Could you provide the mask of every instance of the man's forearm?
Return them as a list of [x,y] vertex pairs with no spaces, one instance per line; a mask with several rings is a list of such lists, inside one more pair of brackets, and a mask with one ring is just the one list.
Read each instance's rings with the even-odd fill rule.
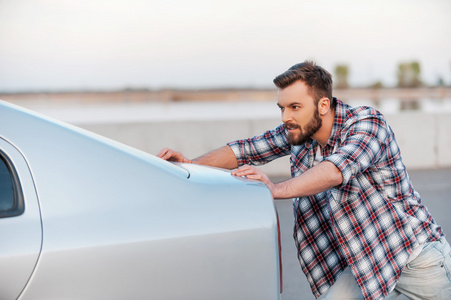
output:
[[286,181],[275,184],[272,191],[275,199],[284,199],[297,197],[310,196],[325,191],[342,183],[343,179],[340,171],[332,162],[325,161],[308,170],[299,176]]
[[238,163],[234,153],[230,147],[226,145],[220,148],[216,149],[201,156],[197,158],[192,160],[193,163],[198,164],[229,169],[233,169],[238,167]]

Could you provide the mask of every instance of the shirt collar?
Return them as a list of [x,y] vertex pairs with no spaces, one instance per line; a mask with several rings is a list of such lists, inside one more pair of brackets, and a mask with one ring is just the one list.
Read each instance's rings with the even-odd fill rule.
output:
[[334,149],[336,142],[336,141],[340,139],[340,129],[343,125],[346,120],[347,112],[346,114],[347,109],[347,105],[345,104],[340,100],[334,97],[334,101],[336,101],[335,114],[333,125],[331,132],[331,134],[326,144],[326,148],[331,149],[329,150]]

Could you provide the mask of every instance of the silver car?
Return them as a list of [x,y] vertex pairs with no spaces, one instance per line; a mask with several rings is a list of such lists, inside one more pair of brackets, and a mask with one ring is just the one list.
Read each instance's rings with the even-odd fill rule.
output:
[[236,299],[281,299],[280,245],[277,216],[270,192],[262,183],[232,176],[228,171],[189,164],[173,164],[135,149],[64,123],[47,118],[0,100],[0,299]]

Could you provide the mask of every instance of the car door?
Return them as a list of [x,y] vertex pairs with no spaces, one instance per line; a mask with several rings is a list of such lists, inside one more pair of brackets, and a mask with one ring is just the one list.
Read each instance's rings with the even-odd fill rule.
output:
[[40,212],[36,190],[30,170],[25,159],[20,152],[9,142],[0,136],[0,299],[17,299],[25,288],[33,273],[33,271],[37,264],[42,242],[42,230]]

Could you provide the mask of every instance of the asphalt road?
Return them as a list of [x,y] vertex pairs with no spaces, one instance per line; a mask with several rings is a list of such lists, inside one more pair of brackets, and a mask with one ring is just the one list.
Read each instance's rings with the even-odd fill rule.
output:
[[[298,261],[292,235],[294,220],[292,210],[292,200],[277,200],[276,205],[279,216],[281,229],[283,272],[283,287],[282,300],[314,300],[315,298],[311,292],[310,287],[302,271]],[[451,244],[451,220],[450,216],[451,206],[451,168],[441,169],[412,171],[408,172],[415,189],[420,193],[423,202],[428,208],[437,223],[442,226]],[[396,298],[400,300],[409,299],[403,296]],[[274,181],[280,181],[280,178],[273,178]]]

